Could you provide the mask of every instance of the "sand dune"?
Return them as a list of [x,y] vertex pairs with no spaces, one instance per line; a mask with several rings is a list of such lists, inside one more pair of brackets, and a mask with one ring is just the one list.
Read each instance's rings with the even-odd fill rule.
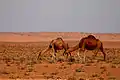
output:
[[[13,32],[15,33],[11,32],[6,33],[8,32],[4,33],[3,32],[1,33],[0,34],[0,41],[16,42],[27,42],[27,41],[29,42],[33,41],[31,42],[42,41],[48,41],[57,37],[61,37],[66,40],[78,40],[85,36],[89,35],[90,33],[86,33],[74,32],[22,32],[20,33],[19,31],[18,33],[16,32],[17,33]],[[91,34],[95,35],[96,37],[97,38],[98,38],[103,41],[120,41],[120,34],[111,34],[113,33],[109,34],[91,33]]]
[[93,34],[94,36],[102,41],[103,41],[105,47],[109,47],[109,48],[113,47],[116,48],[120,47],[119,44],[120,46],[120,34],[116,34],[108,33],[110,34],[106,33],[107,34],[103,33],[105,34],[101,33],[88,33],[72,32],[7,32],[5,33],[1,32],[0,35],[0,42],[36,42],[47,41],[47,42],[51,41],[51,40],[56,38],[58,37],[62,37],[64,40],[69,41],[79,41],[81,38],[90,34]]

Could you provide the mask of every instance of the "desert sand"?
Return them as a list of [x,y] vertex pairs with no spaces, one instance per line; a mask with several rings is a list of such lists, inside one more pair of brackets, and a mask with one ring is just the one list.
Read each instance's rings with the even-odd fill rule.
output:
[[[5,32],[7,33],[1,32],[0,35],[0,79],[18,79],[16,78],[23,79],[59,79],[78,80],[120,80],[120,34],[118,33],[114,34],[110,33],[109,34],[103,33],[90,33],[70,32],[25,32],[18,32]],[[94,60],[92,56],[93,54],[92,52],[88,52],[87,55],[87,61],[86,63],[82,63],[82,59],[81,61],[76,55],[77,51],[72,52],[73,56],[72,54],[73,61],[71,62],[69,61],[70,57],[67,62],[64,57],[60,54],[62,52],[57,52],[59,53],[57,56],[57,60],[54,62],[48,54],[47,56],[47,54],[43,56],[38,60],[37,59],[38,54],[47,47],[50,41],[58,37],[62,37],[71,47],[76,45],[82,37],[89,35],[89,34],[93,34],[96,38],[100,39],[103,43],[104,48],[105,52],[107,55],[107,60],[102,62],[103,56],[100,52]],[[81,57],[83,57],[82,53],[81,52]]]

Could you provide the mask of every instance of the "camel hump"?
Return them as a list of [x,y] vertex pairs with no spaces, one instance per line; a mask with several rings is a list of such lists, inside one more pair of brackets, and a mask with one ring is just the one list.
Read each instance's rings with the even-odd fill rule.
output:
[[87,38],[94,39],[96,39],[95,36],[91,35],[90,36],[89,34]]
[[60,37],[59,37],[55,40],[64,40]]
[[63,45],[63,41],[60,37],[59,39],[57,38],[54,42],[55,45],[58,46],[62,46]]

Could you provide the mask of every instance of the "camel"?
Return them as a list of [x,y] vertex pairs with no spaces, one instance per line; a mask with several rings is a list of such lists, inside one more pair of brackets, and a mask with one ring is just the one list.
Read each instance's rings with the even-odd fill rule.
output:
[[93,56],[97,56],[98,51],[100,50],[104,56],[104,62],[106,58],[106,55],[103,49],[103,43],[98,39],[97,39],[92,35],[88,35],[87,37],[83,37],[79,42],[79,44],[75,45],[77,46],[72,47],[67,50],[66,50],[65,54],[67,54],[78,49],[79,49],[78,55],[79,57],[80,51],[83,51],[84,53],[84,61],[85,63],[86,55],[85,53],[88,51],[92,51],[95,50],[94,54],[96,54]]
[[[53,50],[52,58],[53,56],[55,58],[57,50],[63,50],[64,49],[65,50],[63,54],[64,56],[65,51],[69,48],[68,43],[65,43],[63,39],[60,37],[57,38],[52,40],[51,41],[48,47],[49,48],[47,48],[41,52],[38,56],[39,59],[39,56],[45,53],[51,49]],[[71,53],[70,54],[71,56]],[[67,53],[67,55],[68,55],[68,54]]]

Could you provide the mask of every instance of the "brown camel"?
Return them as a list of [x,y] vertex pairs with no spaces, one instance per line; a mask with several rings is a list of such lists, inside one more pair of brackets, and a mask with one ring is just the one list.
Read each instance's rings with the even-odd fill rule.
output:
[[[68,43],[65,43],[63,39],[60,37],[57,38],[52,40],[49,45],[48,48],[47,48],[41,52],[38,56],[39,59],[39,56],[45,53],[51,49],[53,50],[53,52],[52,56],[55,57],[56,55],[57,50],[63,50],[64,49],[65,50],[63,54],[64,56],[65,51],[69,48]],[[71,53],[70,54],[71,56]],[[68,54],[67,53],[67,55],[68,55]]]
[[[89,50],[93,51],[94,50],[95,50],[95,54],[94,52],[95,56],[96,56],[99,50],[103,53],[104,57],[104,61],[106,59],[106,55],[103,49],[103,43],[98,39],[97,39],[92,35],[88,35],[88,36],[81,39],[79,43],[80,44],[78,44],[75,46],[68,49],[65,53],[65,54],[69,54],[67,53],[74,51],[78,49],[80,49],[79,52],[80,54],[80,51],[83,51],[84,53],[84,62],[86,57],[85,53]],[[79,54],[77,55],[79,56]]]

